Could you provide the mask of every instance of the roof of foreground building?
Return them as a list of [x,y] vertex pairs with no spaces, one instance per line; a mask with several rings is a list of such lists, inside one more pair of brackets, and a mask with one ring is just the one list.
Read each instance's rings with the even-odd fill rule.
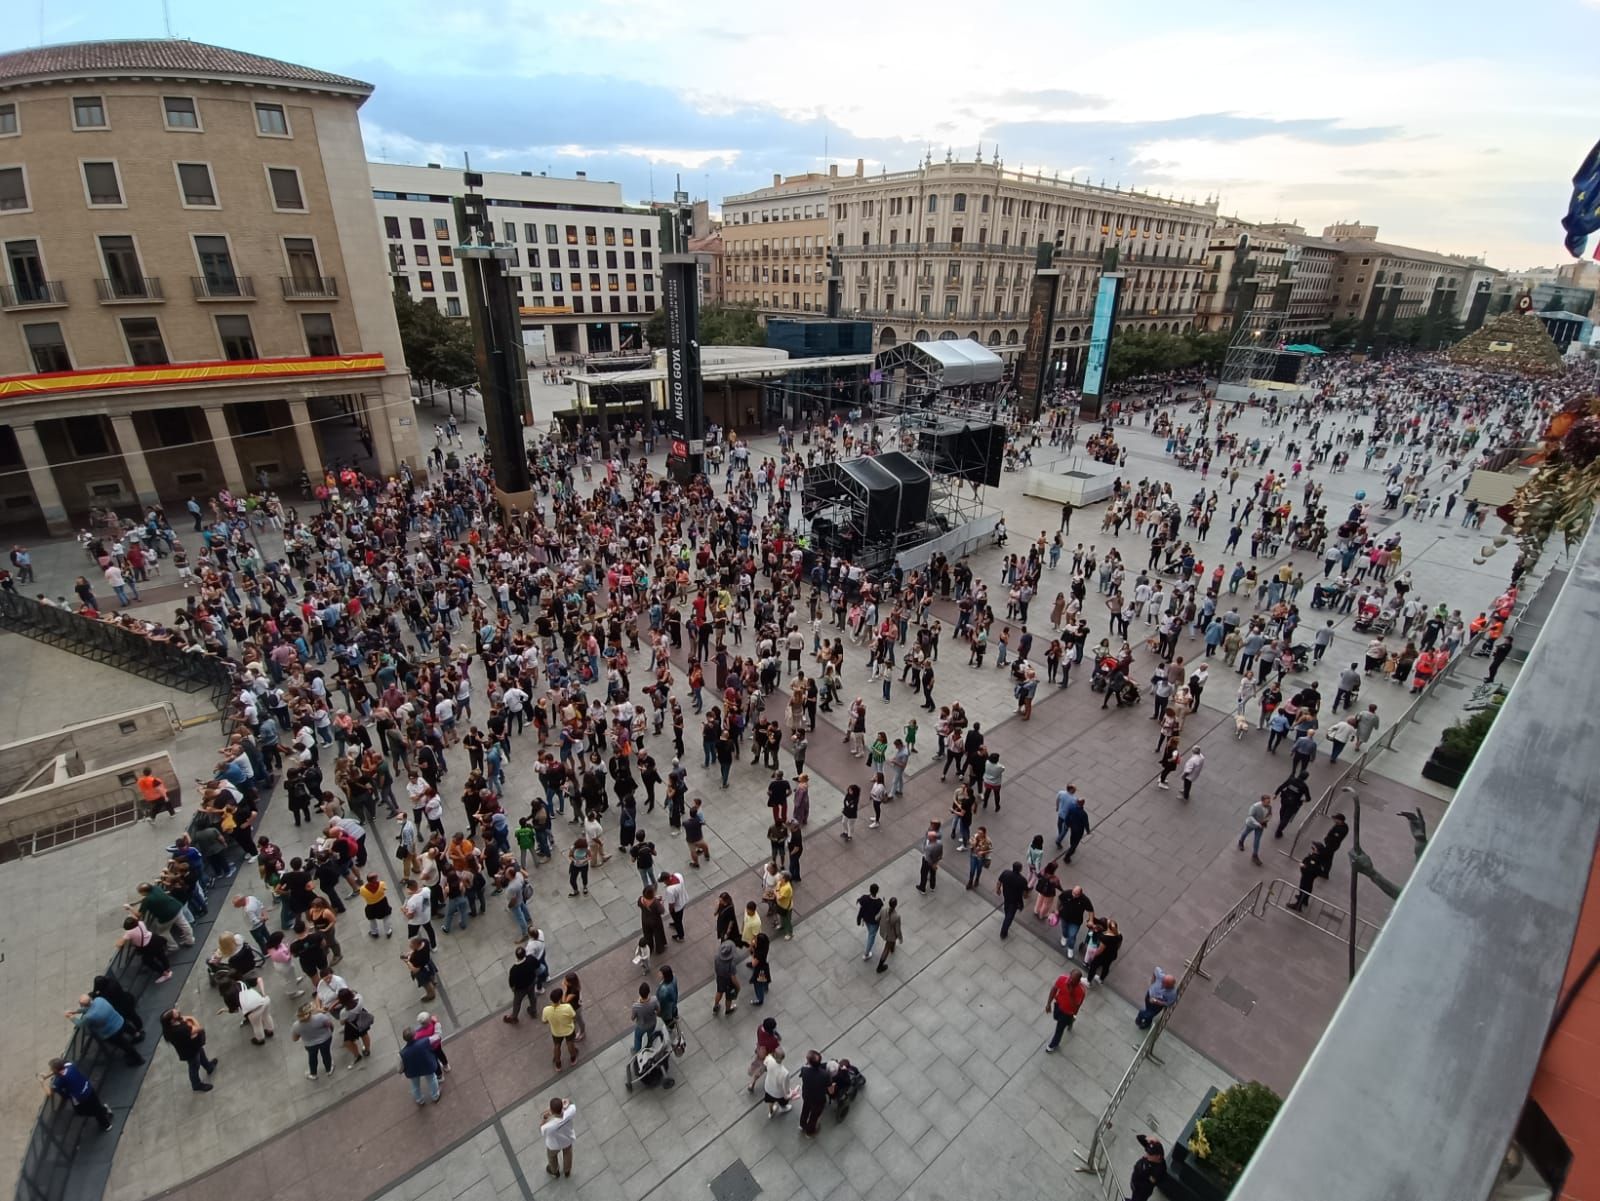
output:
[[44,46],[0,55],[0,88],[83,78],[194,77],[369,94],[374,86],[360,80],[245,52],[179,38],[79,42]]

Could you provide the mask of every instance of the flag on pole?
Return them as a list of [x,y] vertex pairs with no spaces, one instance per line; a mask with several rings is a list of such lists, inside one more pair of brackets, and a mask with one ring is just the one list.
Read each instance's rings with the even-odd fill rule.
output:
[[1566,231],[1565,246],[1574,258],[1583,257],[1588,237],[1600,229],[1600,143],[1595,144],[1573,177],[1573,190],[1567,214],[1561,221]]

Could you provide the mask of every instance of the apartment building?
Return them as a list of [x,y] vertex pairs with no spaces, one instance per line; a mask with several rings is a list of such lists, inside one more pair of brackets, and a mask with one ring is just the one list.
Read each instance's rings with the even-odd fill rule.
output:
[[82,42],[0,54],[0,522],[38,522],[64,533],[92,506],[169,503],[198,495],[321,476],[331,438],[338,453],[382,474],[420,463],[410,399],[357,115],[372,85],[301,66],[192,41]]
[[1289,243],[1282,235],[1235,219],[1218,226],[1207,242],[1199,294],[1196,299],[1195,329],[1205,332],[1231,332],[1243,306],[1257,313],[1273,309],[1279,283],[1290,275]]
[[1063,279],[1056,308],[1052,358],[1074,379],[1081,373],[1104,251],[1115,246],[1124,278],[1119,327],[1178,332],[1193,327],[1206,249],[1216,218],[1215,203],[1196,204],[1006,169],[997,159],[991,162],[925,161],[913,170],[869,176],[862,172],[833,180],[829,196],[833,249],[843,268],[843,312],[872,319],[879,347],[903,341],[972,338],[990,346],[1017,346],[1023,341],[1038,243],[1051,243]]
[[[1285,342],[1313,342],[1328,329],[1332,316],[1336,276],[1342,253],[1339,244],[1306,234],[1302,227],[1291,222],[1253,223],[1231,218],[1215,232],[1207,252],[1207,268],[1198,307],[1197,328],[1219,333],[1233,329],[1233,301],[1239,285],[1251,277],[1256,284],[1255,312],[1269,311],[1279,301],[1278,286],[1285,281],[1292,285],[1285,315],[1278,319]],[[1238,251],[1241,239],[1246,239],[1247,256],[1256,263],[1259,272],[1252,276],[1242,274]]]
[[[643,323],[656,310],[659,294],[659,219],[656,213],[623,204],[620,183],[588,179],[582,172],[570,179],[531,173],[483,172],[482,188],[498,242],[513,249],[511,274],[525,331],[533,332],[548,354],[587,355],[643,349]],[[395,287],[453,317],[467,314],[461,271],[452,254],[458,239],[452,201],[466,192],[464,169],[431,164],[419,166],[370,162],[371,184]]]
[[729,302],[752,304],[764,315],[819,314],[827,311],[828,246],[830,239],[828,192],[839,176],[835,165],[828,173],[810,173],[786,177],[774,174],[772,186],[722,199],[724,279],[724,291]]
[[1374,289],[1385,289],[1384,303],[1388,304],[1388,293],[1400,289],[1396,319],[1424,316],[1429,310],[1436,290],[1443,293],[1444,312],[1454,317],[1471,297],[1466,285],[1475,265],[1468,259],[1377,241],[1377,227],[1346,222],[1325,227],[1322,238],[1338,247],[1340,260],[1334,276],[1334,319],[1364,319]]

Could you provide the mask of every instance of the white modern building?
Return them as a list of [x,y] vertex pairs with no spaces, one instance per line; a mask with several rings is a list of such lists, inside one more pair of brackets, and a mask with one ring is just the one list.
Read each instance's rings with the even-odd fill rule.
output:
[[[543,174],[484,172],[481,192],[486,198],[498,241],[514,249],[513,278],[520,302],[523,328],[552,355],[589,355],[643,349],[643,327],[657,307],[659,293],[659,217],[646,210],[623,204],[621,184],[584,178],[553,178]],[[451,250],[458,242],[452,202],[466,191],[462,168],[369,163],[372,185],[396,286],[452,316],[467,315],[461,273]]]

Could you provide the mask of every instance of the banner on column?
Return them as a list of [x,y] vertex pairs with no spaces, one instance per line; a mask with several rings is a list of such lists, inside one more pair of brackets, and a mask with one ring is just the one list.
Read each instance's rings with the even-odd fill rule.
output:
[[1031,419],[1036,418],[1042,410],[1044,393],[1049,374],[1048,363],[1051,347],[1051,334],[1060,281],[1060,271],[1053,269],[1041,269],[1035,274],[1022,356],[1018,369],[1017,382],[1021,410]]
[[704,471],[704,408],[698,339],[697,263],[688,255],[663,255],[662,260],[663,305],[666,329],[666,383],[669,437],[668,467],[678,479],[687,479]]
[[1120,273],[1105,273],[1099,280],[1081,393],[1080,416],[1087,419],[1100,419],[1103,408],[1103,393],[1106,386],[1106,362],[1115,326],[1115,318],[1123,277]]

